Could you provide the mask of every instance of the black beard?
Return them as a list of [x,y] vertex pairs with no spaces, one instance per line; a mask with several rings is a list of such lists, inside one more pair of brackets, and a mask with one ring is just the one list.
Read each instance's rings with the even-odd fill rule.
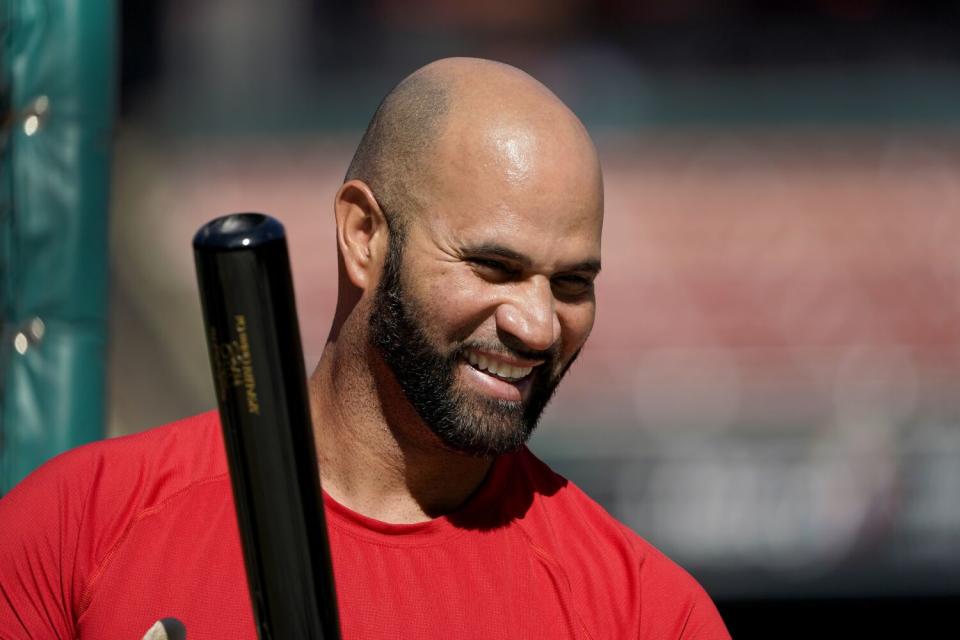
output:
[[557,373],[557,346],[546,351],[530,351],[489,344],[482,350],[507,352],[521,358],[545,361],[533,370],[529,397],[526,403],[486,397],[460,389],[455,381],[456,367],[462,362],[467,351],[484,345],[461,343],[446,355],[432,346],[423,327],[424,314],[405,296],[400,275],[404,243],[402,234],[392,230],[382,280],[377,289],[369,322],[370,340],[392,372],[409,402],[426,425],[446,447],[454,451],[474,456],[494,456],[518,450],[528,440],[561,379],[580,351]]

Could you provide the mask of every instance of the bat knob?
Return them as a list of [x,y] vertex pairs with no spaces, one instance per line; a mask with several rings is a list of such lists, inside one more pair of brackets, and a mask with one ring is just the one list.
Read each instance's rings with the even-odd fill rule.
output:
[[236,213],[219,217],[203,225],[197,232],[193,240],[194,249],[229,250],[252,248],[285,237],[285,232],[281,223],[273,217],[262,213],[248,212]]

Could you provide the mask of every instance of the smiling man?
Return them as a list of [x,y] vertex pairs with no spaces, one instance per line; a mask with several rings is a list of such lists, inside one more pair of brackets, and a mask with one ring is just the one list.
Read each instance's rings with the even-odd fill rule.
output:
[[[341,270],[340,300],[334,336],[313,378],[312,392],[323,452],[337,452],[322,468],[326,488],[343,503],[391,521],[414,521],[458,507],[480,485],[496,455],[518,450],[529,436],[551,394],[591,332],[595,311],[593,281],[600,269],[603,199],[600,167],[590,138],[576,117],[544,87],[517,69],[489,62],[460,59],[433,63],[402,82],[384,101],[363,138],[335,202]],[[375,471],[382,480],[385,466],[397,476],[388,494],[376,496],[370,482],[345,478]],[[364,434],[358,461],[350,457],[358,429]],[[346,413],[349,424],[331,428]],[[355,487],[353,496],[338,487]],[[354,418],[358,404],[365,413]]]
[[[600,270],[603,196],[600,166],[592,142],[579,120],[545,87],[512,66],[474,59],[447,59],[424,67],[399,84],[384,100],[366,132],[335,200],[339,270],[338,307],[328,343],[309,384],[344,638],[574,638],[719,639],[729,637],[710,599],[691,577],[537,459],[524,447],[544,407],[590,335],[597,307],[593,283]],[[0,630],[9,638],[138,637],[159,618],[178,617],[192,637],[254,637],[229,482],[216,415],[210,413],[131,437],[80,448],[43,467],[0,503],[0,519],[14,530],[0,539]]]

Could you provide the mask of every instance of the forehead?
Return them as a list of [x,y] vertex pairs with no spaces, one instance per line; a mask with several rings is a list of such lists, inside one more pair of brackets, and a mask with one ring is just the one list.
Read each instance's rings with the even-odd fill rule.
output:
[[577,259],[599,258],[603,211],[602,181],[595,153],[584,132],[567,130],[552,131],[548,128],[505,123],[478,131],[452,132],[438,148],[425,199],[425,222],[456,243],[506,245],[533,258],[550,259],[573,253]]

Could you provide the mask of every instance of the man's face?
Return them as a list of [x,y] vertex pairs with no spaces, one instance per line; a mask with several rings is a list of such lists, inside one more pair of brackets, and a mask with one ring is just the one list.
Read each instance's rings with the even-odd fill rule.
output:
[[[403,245],[402,234],[392,233],[383,278],[377,289],[371,321],[372,339],[403,390],[408,400],[427,425],[447,448],[472,455],[496,455],[516,450],[527,441],[564,373],[576,357],[577,352],[561,367],[557,347],[535,352],[520,348],[507,349],[500,345],[467,339],[442,348],[431,343],[428,315],[405,290],[401,280]],[[519,400],[472,392],[457,382],[457,368],[464,361],[469,362],[472,352],[498,353],[508,357],[522,357],[543,362],[513,384],[518,389],[529,389],[526,397]]]
[[527,158],[519,181],[514,167],[497,167],[464,180],[456,166],[438,169],[431,210],[412,216],[403,230],[390,233],[390,248],[374,298],[370,321],[371,339],[420,417],[446,447],[473,455],[494,455],[518,449],[529,437],[559,381],[576,358],[592,328],[595,312],[593,280],[599,269],[602,199],[597,171],[584,170],[574,158],[558,166],[538,164]]

